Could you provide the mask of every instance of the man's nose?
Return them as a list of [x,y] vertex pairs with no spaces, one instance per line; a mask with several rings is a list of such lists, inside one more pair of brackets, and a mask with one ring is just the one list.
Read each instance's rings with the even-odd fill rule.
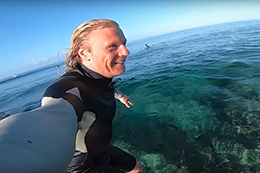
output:
[[127,49],[125,45],[121,45],[120,47],[119,56],[128,56],[130,53],[128,49]]

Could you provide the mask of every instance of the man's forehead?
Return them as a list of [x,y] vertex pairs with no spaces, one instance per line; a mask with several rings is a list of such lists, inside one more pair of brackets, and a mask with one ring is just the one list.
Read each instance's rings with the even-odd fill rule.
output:
[[111,41],[114,37],[114,39],[118,38],[123,41],[127,40],[126,39],[122,31],[119,27],[104,27],[106,28],[97,29],[92,31],[90,35],[90,40],[93,39],[93,40],[98,39],[103,39],[107,40],[111,39]]

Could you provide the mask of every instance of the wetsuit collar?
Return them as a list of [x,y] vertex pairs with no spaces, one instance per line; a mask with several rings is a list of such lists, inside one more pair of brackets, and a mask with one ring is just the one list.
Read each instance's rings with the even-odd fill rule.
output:
[[107,83],[108,86],[111,82],[112,80],[112,78],[108,78],[102,75],[91,70],[85,66],[81,64],[77,66],[79,70],[83,73],[83,75],[88,77],[94,79],[102,80],[103,82]]

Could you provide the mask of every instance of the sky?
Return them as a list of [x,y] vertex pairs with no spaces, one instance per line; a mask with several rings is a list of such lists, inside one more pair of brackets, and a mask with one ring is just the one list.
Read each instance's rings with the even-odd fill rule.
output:
[[71,35],[78,25],[88,20],[100,18],[106,18],[114,20],[118,22],[126,37],[128,42],[153,36],[162,34],[196,27],[229,22],[256,19],[260,19],[260,0],[131,0],[50,0],[0,0],[0,58],[1,62],[0,75],[0,79],[62,60],[57,55],[61,49],[63,53],[70,45]]

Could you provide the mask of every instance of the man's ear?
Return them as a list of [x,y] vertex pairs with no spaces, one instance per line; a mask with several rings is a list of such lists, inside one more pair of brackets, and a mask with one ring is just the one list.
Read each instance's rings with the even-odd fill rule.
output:
[[88,60],[89,59],[90,61],[90,53],[84,48],[80,48],[78,51],[78,55],[80,56],[82,60]]

